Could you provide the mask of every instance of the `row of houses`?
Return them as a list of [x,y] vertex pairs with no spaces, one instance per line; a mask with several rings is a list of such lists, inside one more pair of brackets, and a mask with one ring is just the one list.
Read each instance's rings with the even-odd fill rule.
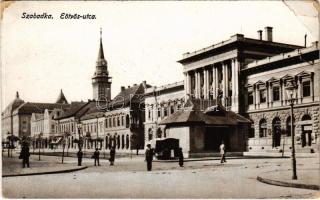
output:
[[[298,152],[315,152],[320,142],[319,136],[320,74],[319,47],[318,42],[314,42],[310,47],[274,42],[272,36],[272,27],[266,27],[264,39],[260,30],[257,38],[248,38],[241,34],[232,35],[229,39],[193,52],[186,52],[178,62],[182,65],[185,80],[160,86],[151,86],[144,81],[127,88],[121,87],[120,93],[111,99],[111,80],[109,76],[108,67],[103,52],[103,47],[101,38],[95,74],[92,79],[93,99],[86,102],[71,102],[69,105],[61,90],[58,100],[55,104],[41,104],[26,103],[17,96],[3,114],[2,119],[4,133],[21,135],[30,135],[33,139],[33,147],[54,148],[63,145],[76,150],[80,143],[83,148],[90,149],[98,148],[107,150],[114,146],[118,151],[126,153],[130,152],[134,149],[144,149],[145,145],[149,143],[157,149],[162,149],[164,153],[181,146],[186,157],[205,156],[218,150],[218,146],[223,140],[229,151],[238,152],[276,152],[287,151],[291,149],[291,117],[289,99],[294,97],[293,115],[295,140]],[[288,85],[295,85],[292,96],[287,94]],[[39,109],[21,109],[30,105],[38,105]],[[16,115],[17,111],[19,118],[18,129],[16,125]],[[28,110],[28,115],[23,115],[21,110]]]

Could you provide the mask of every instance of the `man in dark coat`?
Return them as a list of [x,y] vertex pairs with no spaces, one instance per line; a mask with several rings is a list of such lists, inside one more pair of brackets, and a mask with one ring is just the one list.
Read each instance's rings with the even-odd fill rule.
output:
[[80,149],[77,154],[78,160],[78,166],[81,166],[82,161],[83,153]]
[[115,157],[115,148],[113,147],[111,147],[110,152],[110,156],[109,160],[110,162],[110,166],[114,165]]
[[153,154],[153,150],[151,149],[151,145],[149,144],[148,143],[147,148],[145,154],[146,158],[145,156],[145,159],[147,163],[147,170],[150,171],[152,170],[152,166]]
[[182,148],[179,148],[178,152],[179,164],[180,167],[183,167],[184,163],[184,158],[182,150]]
[[21,158],[23,161],[23,168],[25,168],[26,164],[28,168],[30,167],[29,164],[29,160],[30,154],[28,145],[25,142],[22,146],[22,147],[19,158]]
[[99,159],[100,153],[97,147],[93,155],[94,161],[94,165],[95,167],[98,162],[98,166],[100,166]]

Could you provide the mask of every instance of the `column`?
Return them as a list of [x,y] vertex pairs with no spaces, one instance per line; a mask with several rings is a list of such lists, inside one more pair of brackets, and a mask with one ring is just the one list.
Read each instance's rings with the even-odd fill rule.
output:
[[198,90],[198,98],[202,97],[201,96],[201,75],[199,71],[198,74],[198,88],[197,86]]
[[209,77],[210,75],[209,74],[210,72],[208,68],[206,71],[207,77],[206,82],[207,92],[206,90],[207,99],[209,99],[210,85]]
[[205,69],[203,70],[204,76],[204,99],[207,99],[207,86],[208,88],[207,81],[207,70]]
[[184,87],[185,97],[187,97],[188,91],[188,75],[187,74],[189,73],[185,72],[184,73]]
[[215,67],[216,66],[212,65],[211,74],[212,72],[212,82],[211,89],[213,90],[211,90],[213,98],[214,100],[215,98],[215,93],[216,95],[215,91],[216,85]]
[[279,94],[280,98],[281,106],[283,105],[283,88],[282,90],[283,86],[283,82],[281,79],[279,82],[280,87],[279,90]]
[[215,89],[214,87],[215,95],[214,97],[216,100],[217,96],[217,92],[219,87],[219,83],[218,78],[219,80],[218,72],[218,68],[216,67],[214,68],[215,78]]
[[195,80],[195,88],[194,92],[195,90],[194,94],[194,98],[197,98],[198,96],[198,88],[197,90],[198,84],[198,73],[196,70],[194,74]]
[[302,86],[301,82],[301,78],[299,76],[298,81],[298,87],[297,96],[298,94],[297,101],[298,103],[302,103],[302,89],[301,84]]
[[222,82],[223,86],[222,85],[223,94],[222,105],[225,106],[226,106],[227,89],[226,90],[227,86],[227,78],[226,74],[227,70],[226,67],[227,69],[226,65],[227,66],[223,61],[222,64],[222,70],[223,78]]
[[187,71],[187,87],[188,89],[187,91],[190,95],[191,93],[191,76]]

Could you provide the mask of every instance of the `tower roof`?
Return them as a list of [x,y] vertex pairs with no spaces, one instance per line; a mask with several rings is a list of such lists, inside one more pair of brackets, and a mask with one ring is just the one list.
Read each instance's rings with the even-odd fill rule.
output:
[[98,57],[98,61],[100,59],[104,59],[104,54],[102,40],[102,29],[100,29],[100,43]]
[[57,99],[56,103],[64,104],[68,104],[68,102],[64,94],[63,93],[62,88],[60,92],[60,93]]

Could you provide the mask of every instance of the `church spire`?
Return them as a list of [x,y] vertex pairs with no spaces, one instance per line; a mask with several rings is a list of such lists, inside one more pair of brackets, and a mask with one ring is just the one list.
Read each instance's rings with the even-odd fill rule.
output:
[[56,103],[63,104],[68,104],[68,102],[61,88],[60,93],[56,102]]
[[103,43],[102,45],[102,28],[100,28],[100,44],[98,56],[98,62],[100,60],[104,60]]

